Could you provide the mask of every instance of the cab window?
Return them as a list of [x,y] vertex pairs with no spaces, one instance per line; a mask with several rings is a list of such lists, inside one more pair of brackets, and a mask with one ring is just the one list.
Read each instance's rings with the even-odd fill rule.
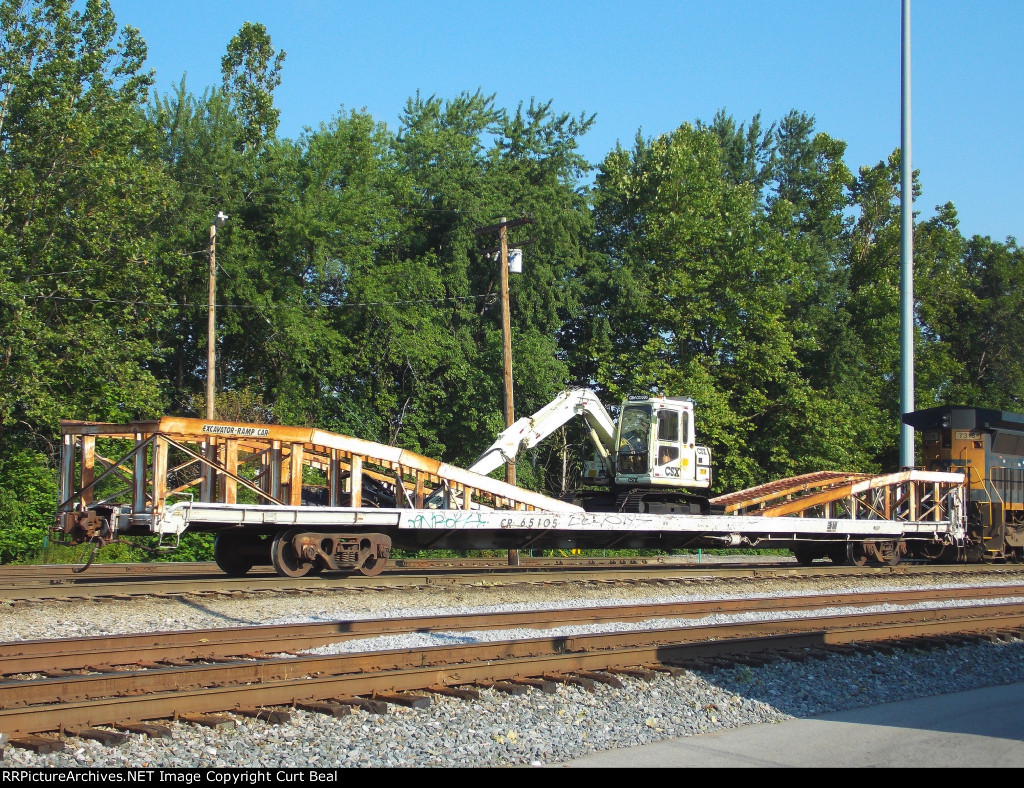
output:
[[677,442],[679,439],[679,421],[678,414],[673,411],[662,410],[658,412],[658,441],[670,441]]
[[651,425],[651,413],[649,407],[629,407],[624,410],[622,417],[619,448],[619,452],[643,453],[647,451]]

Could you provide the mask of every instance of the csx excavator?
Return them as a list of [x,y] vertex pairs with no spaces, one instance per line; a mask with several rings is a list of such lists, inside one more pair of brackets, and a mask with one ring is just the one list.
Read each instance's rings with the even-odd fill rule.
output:
[[694,426],[694,402],[687,398],[631,395],[622,405],[617,424],[592,390],[584,388],[572,388],[564,391],[531,416],[522,418],[506,429],[468,470],[485,475],[515,459],[522,451],[534,447],[557,429],[576,417],[583,417],[594,449],[593,458],[585,464],[581,481],[584,487],[569,494],[566,499],[590,511],[615,512],[647,512],[663,514],[711,514],[712,508],[707,498],[687,491],[710,488],[712,479],[710,450],[697,444]]

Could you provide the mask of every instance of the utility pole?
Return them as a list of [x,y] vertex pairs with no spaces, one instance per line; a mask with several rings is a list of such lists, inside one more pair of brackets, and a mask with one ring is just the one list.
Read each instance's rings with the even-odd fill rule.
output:
[[[486,249],[483,253],[489,255],[498,252],[500,272],[500,288],[502,308],[504,407],[505,427],[509,427],[515,422],[514,411],[509,294],[509,255],[507,231],[509,227],[515,227],[533,223],[532,218],[523,218],[509,221],[506,217],[502,217],[499,224],[478,228],[475,234],[491,234],[498,231],[499,237],[499,247],[495,249]],[[506,483],[516,485],[516,475],[515,460],[506,462]],[[519,566],[519,557],[518,550],[508,550],[508,565]],[[523,243],[531,243],[532,239]]]
[[216,256],[215,258],[217,228],[222,227],[228,216],[220,210],[209,228],[209,245],[208,318],[207,377],[206,388],[206,417],[210,420],[215,419],[215,365],[216,359],[215,334]]
[[[504,404],[505,427],[510,427],[515,421],[514,410],[509,297],[509,255],[507,231],[509,228],[532,224],[534,220],[529,217],[511,220],[502,217],[498,224],[479,228],[474,232],[479,235],[499,233],[499,247],[482,250],[481,254],[488,255],[498,254],[500,272],[500,288],[502,311]],[[516,484],[515,463],[509,461],[506,465],[506,481],[511,484]],[[532,243],[535,239],[529,239],[521,245]]]
[[[502,216],[500,228],[500,271],[502,314],[503,354],[504,407],[505,424],[506,428],[514,424],[513,383],[511,360],[511,339],[510,316],[507,229],[506,218]],[[514,461],[506,463],[506,481],[510,484],[516,484],[516,470]]]

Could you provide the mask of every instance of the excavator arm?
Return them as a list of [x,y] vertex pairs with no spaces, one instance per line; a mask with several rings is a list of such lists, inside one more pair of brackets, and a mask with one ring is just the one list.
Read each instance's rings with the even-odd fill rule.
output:
[[490,447],[485,450],[469,470],[485,475],[513,460],[524,450],[534,447],[561,426],[577,416],[585,418],[597,456],[603,464],[608,476],[612,476],[612,458],[616,430],[615,423],[593,391],[583,388],[574,388],[563,391],[549,403],[531,416],[521,418],[501,433]]

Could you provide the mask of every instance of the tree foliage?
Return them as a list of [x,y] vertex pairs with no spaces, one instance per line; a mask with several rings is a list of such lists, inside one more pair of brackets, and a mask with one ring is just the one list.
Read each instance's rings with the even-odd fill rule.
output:
[[[230,217],[216,235],[216,409],[223,418],[320,426],[468,465],[503,427],[503,345],[496,223],[528,219],[508,231],[509,246],[524,249],[524,273],[509,278],[515,414],[531,414],[569,384],[595,387],[611,406],[629,393],[652,392],[696,399],[699,436],[713,447],[717,492],[824,468],[877,471],[895,468],[899,421],[900,153],[851,171],[842,139],[817,129],[814,117],[796,110],[773,122],[718,114],[611,151],[595,166],[578,151],[595,118],[533,99],[509,110],[481,90],[409,99],[393,130],[364,111],[344,110],[294,140],[279,138],[274,93],[285,77],[284,60],[263,24],[246,22],[225,46],[221,84],[196,93],[182,80],[168,96],[152,93],[141,33],[117,26],[108,0],[0,0],[0,387],[0,561],[38,543],[54,512],[56,444],[60,418],[118,421],[205,411],[210,225],[220,210]],[[1024,410],[1022,253],[1015,240],[961,236],[954,204],[915,224],[917,400],[922,407],[942,402]],[[574,475],[561,450],[584,440],[572,426],[519,462],[519,483],[559,494]]]

